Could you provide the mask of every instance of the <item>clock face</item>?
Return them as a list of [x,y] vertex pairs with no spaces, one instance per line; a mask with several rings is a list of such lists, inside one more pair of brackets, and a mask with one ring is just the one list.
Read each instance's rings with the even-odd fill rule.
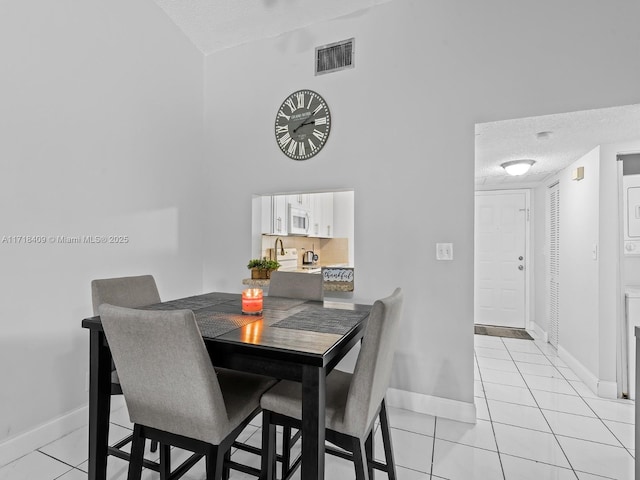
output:
[[311,90],[300,90],[289,95],[281,105],[276,116],[275,125],[275,135],[279,147],[285,155],[296,160],[306,160],[317,154],[325,144],[330,131],[330,114],[328,106],[321,96]]

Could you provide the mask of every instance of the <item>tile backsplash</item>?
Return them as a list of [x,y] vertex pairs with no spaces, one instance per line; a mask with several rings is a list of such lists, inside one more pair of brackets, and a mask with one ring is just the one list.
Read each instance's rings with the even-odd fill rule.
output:
[[[318,265],[324,265],[343,264],[350,265],[348,238],[324,238],[293,236],[281,236],[284,248],[296,248],[298,251],[298,264],[302,265],[302,257],[305,251],[312,250],[319,256]],[[262,235],[262,256],[269,258],[270,250],[274,248],[275,242],[278,236],[272,235]]]

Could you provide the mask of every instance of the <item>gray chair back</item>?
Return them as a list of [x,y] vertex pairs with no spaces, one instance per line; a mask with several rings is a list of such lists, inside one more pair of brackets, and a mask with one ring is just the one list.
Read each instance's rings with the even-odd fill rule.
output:
[[298,272],[287,272],[275,271],[271,273],[268,294],[271,296],[275,296],[299,299],[322,301],[324,297],[323,288],[323,276],[320,274],[314,274]]
[[230,431],[228,415],[218,380],[192,311],[188,310],[162,311],[143,311],[103,304],[98,308],[102,323],[119,375],[131,422],[193,438],[218,445]]
[[93,308],[94,315],[98,315],[98,307],[104,303],[131,308],[156,304],[161,302],[155,280],[152,275],[123,277],[93,280],[91,283]]
[[344,423],[346,430],[351,434],[362,438],[376,415],[384,397],[389,384],[402,310],[403,294],[400,288],[396,288],[391,296],[376,301],[371,310],[362,343],[349,388],[345,410]]

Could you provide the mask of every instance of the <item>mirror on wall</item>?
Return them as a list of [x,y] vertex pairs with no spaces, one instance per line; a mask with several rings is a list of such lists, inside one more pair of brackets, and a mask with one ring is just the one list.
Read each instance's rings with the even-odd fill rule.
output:
[[281,263],[283,248],[287,249],[289,268],[320,268],[324,266],[354,266],[354,190],[336,191],[283,193],[276,193],[269,195],[254,195],[252,202],[252,258],[273,258],[276,243],[279,249],[278,258]]

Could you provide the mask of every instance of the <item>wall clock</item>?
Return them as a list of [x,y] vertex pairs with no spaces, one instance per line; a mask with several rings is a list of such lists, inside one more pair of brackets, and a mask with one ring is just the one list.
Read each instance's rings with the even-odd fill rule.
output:
[[323,98],[318,94],[310,90],[300,90],[291,94],[284,100],[277,113],[275,121],[275,136],[279,147],[285,155],[295,160],[305,160],[314,156],[322,149],[326,142],[330,131],[331,121],[329,108]]

